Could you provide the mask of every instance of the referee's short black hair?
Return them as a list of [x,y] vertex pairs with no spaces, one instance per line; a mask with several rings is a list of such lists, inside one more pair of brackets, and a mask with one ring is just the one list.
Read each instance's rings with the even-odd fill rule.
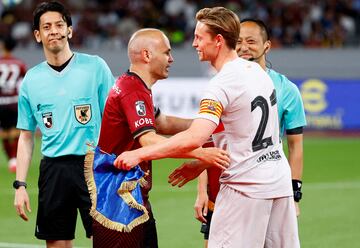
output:
[[264,42],[268,40],[270,40],[270,33],[266,25],[262,20],[253,18],[246,18],[241,20],[241,23],[250,22],[255,23],[261,30]]
[[51,1],[49,2],[43,2],[38,5],[37,6],[33,13],[33,30],[39,30],[40,21],[40,17],[45,13],[50,11],[57,12],[61,14],[68,27],[72,25],[72,21],[70,13],[64,6],[64,5],[59,2],[55,1]]

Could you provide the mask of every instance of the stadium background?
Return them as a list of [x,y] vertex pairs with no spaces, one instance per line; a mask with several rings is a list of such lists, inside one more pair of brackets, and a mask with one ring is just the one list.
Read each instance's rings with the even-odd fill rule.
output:
[[[304,199],[301,203],[302,212],[299,222],[302,247],[360,247],[357,238],[360,232],[360,218],[357,213],[360,208],[360,159],[357,153],[360,149],[360,102],[357,96],[360,89],[360,0],[316,0],[300,1],[294,0],[242,1],[216,1],[216,5],[229,6],[242,17],[260,17],[271,27],[273,47],[268,58],[273,68],[287,75],[298,85],[303,97],[310,127],[305,132],[304,150],[305,154],[304,168]],[[194,113],[199,90],[206,85],[206,80],[212,73],[208,65],[199,63],[195,52],[191,47],[194,14],[198,8],[215,5],[215,1],[167,0],[143,1],[139,0],[97,1],[78,0],[74,1],[62,1],[70,6],[74,22],[75,36],[72,40],[72,49],[100,55],[107,61],[116,76],[128,69],[126,42],[132,32],[141,27],[159,27],[170,36],[175,61],[171,69],[169,80],[163,80],[154,86],[154,98],[165,112],[173,114],[190,115]],[[191,183],[182,189],[172,188],[166,182],[167,176],[182,160],[170,160],[155,161],[154,178],[155,182],[151,198],[157,220],[160,247],[202,247],[202,238],[199,232],[199,224],[193,217],[192,207],[196,196],[196,183]],[[26,223],[18,218],[13,207],[13,190],[10,186],[15,176],[8,173],[4,154],[0,151],[0,247],[41,247],[42,242],[33,237],[36,212],[36,180],[38,175],[39,143],[37,139],[33,163],[29,173],[29,190],[33,211],[30,215],[30,222]],[[26,61],[30,67],[43,60],[42,49],[33,41],[31,29],[31,12],[38,0],[0,0],[1,21],[0,26],[0,36],[11,35],[20,43],[14,54]],[[84,238],[83,231],[79,229],[75,245],[81,247],[90,247],[90,242]]]

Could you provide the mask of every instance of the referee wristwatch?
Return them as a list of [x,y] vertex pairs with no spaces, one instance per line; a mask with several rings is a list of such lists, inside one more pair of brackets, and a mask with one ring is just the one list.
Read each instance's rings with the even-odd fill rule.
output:
[[22,182],[22,181],[15,180],[13,183],[13,187],[14,189],[18,189],[19,187],[24,186],[26,189],[27,187],[27,183],[26,182]]

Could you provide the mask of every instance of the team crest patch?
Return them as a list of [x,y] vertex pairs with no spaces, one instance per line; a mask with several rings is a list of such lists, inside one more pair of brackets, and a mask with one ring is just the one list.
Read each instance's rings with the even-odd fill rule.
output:
[[43,113],[42,116],[43,122],[46,128],[48,129],[52,128],[53,124],[53,121],[52,112],[46,112],[48,113]]
[[84,125],[88,123],[91,119],[92,115],[91,109],[91,105],[89,104],[85,104],[83,105],[76,105],[74,106],[75,116],[76,120],[80,123]]
[[136,111],[138,116],[145,116],[146,114],[146,108],[144,102],[145,101],[138,101],[136,102],[135,103]]

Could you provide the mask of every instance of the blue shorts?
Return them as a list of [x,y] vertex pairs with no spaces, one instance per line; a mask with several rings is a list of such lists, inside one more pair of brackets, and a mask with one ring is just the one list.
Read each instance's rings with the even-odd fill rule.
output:
[[44,157],[41,161],[40,166],[40,172],[38,184],[39,189],[38,208],[35,235],[38,239],[47,240],[71,240],[75,238],[75,230],[78,210],[79,210],[86,233],[87,238],[92,235],[92,218],[89,214],[91,206],[91,201],[84,175],[84,156],[69,155],[53,158]]

